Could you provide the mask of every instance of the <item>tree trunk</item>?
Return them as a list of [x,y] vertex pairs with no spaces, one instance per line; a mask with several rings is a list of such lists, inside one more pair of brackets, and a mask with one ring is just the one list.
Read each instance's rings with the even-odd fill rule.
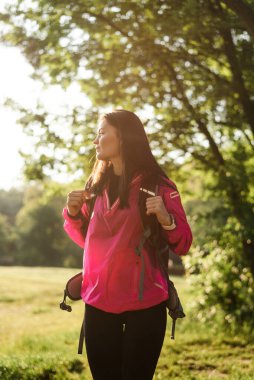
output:
[[[234,89],[238,93],[239,97],[245,116],[245,118],[249,125],[254,137],[254,104],[250,97],[247,89],[245,85],[239,60],[237,56],[237,52],[234,44],[230,28],[227,25],[224,21],[222,26],[221,24],[218,29],[224,42],[224,48],[225,54],[227,58],[231,69],[233,80]],[[211,1],[211,11],[221,20],[225,20],[227,15],[222,8],[220,0]],[[230,0],[229,3],[236,3]],[[239,3],[243,3],[240,0]],[[250,8],[250,14],[252,11]]]
[[239,18],[242,22],[251,37],[254,39],[254,12],[251,7],[241,0],[222,0],[223,4],[224,3],[239,16]]

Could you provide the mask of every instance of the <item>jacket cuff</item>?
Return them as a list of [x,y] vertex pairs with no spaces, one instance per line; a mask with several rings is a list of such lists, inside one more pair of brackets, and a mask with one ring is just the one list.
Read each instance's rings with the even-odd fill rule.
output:
[[78,219],[82,219],[83,215],[82,214],[80,210],[77,215],[73,216],[70,214],[69,213],[67,208],[67,214],[70,219],[77,220]]
[[85,221],[85,218],[81,211],[76,215],[75,216],[71,216],[68,212],[67,208],[65,206],[62,213],[64,219],[70,222],[78,222],[83,221],[81,222]]

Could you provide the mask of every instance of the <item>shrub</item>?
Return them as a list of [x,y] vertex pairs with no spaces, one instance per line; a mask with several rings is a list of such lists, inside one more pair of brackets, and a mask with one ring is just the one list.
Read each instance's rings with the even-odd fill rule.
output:
[[213,322],[219,324],[229,332],[251,332],[254,327],[254,279],[245,257],[242,253],[241,239],[236,234],[228,234],[229,227],[226,226],[220,242],[214,240],[207,243],[201,248],[200,246],[193,248],[192,255],[186,256],[185,263],[187,278],[190,288],[195,294],[193,301],[189,305],[192,316],[202,322]]

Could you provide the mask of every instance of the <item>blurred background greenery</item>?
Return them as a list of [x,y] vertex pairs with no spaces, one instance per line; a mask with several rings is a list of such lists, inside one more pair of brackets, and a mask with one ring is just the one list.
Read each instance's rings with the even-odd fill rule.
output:
[[[43,105],[40,99],[32,109],[9,98],[4,105],[18,114],[18,122],[33,142],[30,151],[20,151],[24,161],[24,186],[0,191],[0,264],[4,266],[31,266],[81,268],[82,250],[74,245],[63,232],[61,214],[67,192],[83,186],[95,159],[93,141],[99,115],[105,110],[125,108],[137,113],[142,119],[154,154],[166,173],[178,186],[194,239],[190,252],[183,259],[185,270],[185,286],[189,288],[188,309],[192,323],[212,324],[213,328],[230,336],[241,336],[248,340],[253,335],[254,319],[254,138],[254,0],[171,0],[109,1],[17,0],[12,0],[0,12],[2,45],[18,47],[33,69],[31,77],[47,88],[59,85],[65,92],[74,84],[89,98],[90,106],[70,105],[54,112]],[[57,181],[58,175],[63,173],[72,180],[65,183]],[[228,378],[253,379],[245,373],[243,378],[232,374]],[[224,377],[215,373],[213,379]]]

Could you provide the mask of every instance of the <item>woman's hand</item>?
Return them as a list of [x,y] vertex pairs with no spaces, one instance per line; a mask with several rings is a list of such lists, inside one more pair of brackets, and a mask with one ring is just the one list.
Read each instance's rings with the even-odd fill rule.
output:
[[87,191],[81,190],[75,190],[68,193],[66,206],[69,214],[72,216],[76,216],[79,212],[81,210],[82,206],[86,200],[90,198],[92,196]]
[[146,199],[147,215],[154,214],[156,214],[156,216],[160,224],[165,225],[170,225],[171,223],[171,219],[165,207],[163,200],[161,196],[155,196],[153,197],[149,197]]

